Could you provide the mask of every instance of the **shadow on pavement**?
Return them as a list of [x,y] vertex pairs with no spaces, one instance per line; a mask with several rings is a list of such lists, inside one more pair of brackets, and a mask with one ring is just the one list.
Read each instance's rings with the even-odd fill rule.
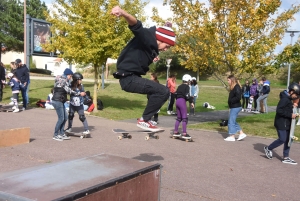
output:
[[149,153],[145,153],[143,154],[139,154],[141,155],[131,158],[134,159],[141,160],[143,161],[150,162],[163,160],[165,159],[161,156],[155,156],[155,154]]

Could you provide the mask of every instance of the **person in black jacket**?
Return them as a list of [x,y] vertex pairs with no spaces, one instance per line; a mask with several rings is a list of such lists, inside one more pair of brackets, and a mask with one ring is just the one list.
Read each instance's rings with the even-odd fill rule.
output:
[[228,124],[228,132],[229,136],[223,140],[228,141],[235,141],[235,135],[238,131],[239,133],[238,141],[243,139],[247,136],[246,135],[242,130],[239,125],[236,121],[238,114],[242,109],[240,99],[241,101],[242,90],[240,85],[237,79],[232,75],[229,75],[227,79],[230,89],[230,91],[228,99],[228,105],[230,109]]
[[23,111],[26,110],[27,106],[27,89],[29,82],[29,71],[26,65],[21,63],[23,62],[19,59],[16,59],[15,64],[17,68],[16,68],[15,72],[14,72],[17,78],[20,82],[20,88],[22,96],[23,102],[23,107],[22,109]]
[[169,97],[169,90],[163,85],[141,77],[141,75],[145,75],[149,70],[149,65],[154,61],[158,60],[159,51],[164,51],[175,45],[175,34],[168,23],[168,26],[158,27],[144,28],[141,22],[118,6],[117,6],[112,9],[111,14],[119,17],[123,17],[127,22],[131,31],[134,35],[134,37],[126,46],[122,51],[118,58],[117,65],[117,71],[112,75],[119,80],[122,90],[133,93],[144,94],[149,95],[149,100],[141,118],[138,119],[137,126],[143,129],[153,131],[158,131],[159,129],[154,125],[150,121],[153,115],[156,114]]
[[289,91],[285,90],[280,93],[280,99],[277,105],[276,112],[275,120],[274,121],[274,125],[277,131],[278,135],[278,139],[273,142],[268,146],[264,146],[265,153],[267,158],[272,159],[272,150],[283,144],[284,144],[283,151],[283,157],[282,162],[284,163],[296,165],[297,163],[289,157],[290,148],[288,145],[290,133],[291,121],[292,119],[296,118],[296,114],[293,114],[293,107],[297,107],[297,104],[293,104],[292,100],[296,100],[299,99],[300,95],[300,87],[298,84],[294,83],[289,85],[288,90]]
[[3,95],[3,89],[5,85],[4,85],[6,80],[5,79],[5,70],[4,66],[2,62],[0,62],[0,102],[2,101]]

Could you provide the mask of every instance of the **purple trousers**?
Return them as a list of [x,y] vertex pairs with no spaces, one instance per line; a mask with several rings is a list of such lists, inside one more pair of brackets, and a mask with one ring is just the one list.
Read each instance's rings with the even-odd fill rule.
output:
[[181,120],[182,122],[182,132],[185,133],[186,133],[187,123],[188,123],[187,112],[186,100],[184,98],[180,98],[176,100],[176,104],[177,120],[176,118],[174,133],[178,132],[178,128],[180,124]]

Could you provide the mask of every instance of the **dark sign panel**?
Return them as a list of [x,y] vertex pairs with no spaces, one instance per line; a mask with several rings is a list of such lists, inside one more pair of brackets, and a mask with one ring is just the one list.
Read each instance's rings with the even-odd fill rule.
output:
[[51,32],[50,31],[50,23],[39,21],[32,20],[32,54],[35,55],[41,55],[50,56],[50,52],[47,52],[42,46],[43,44],[50,43]]

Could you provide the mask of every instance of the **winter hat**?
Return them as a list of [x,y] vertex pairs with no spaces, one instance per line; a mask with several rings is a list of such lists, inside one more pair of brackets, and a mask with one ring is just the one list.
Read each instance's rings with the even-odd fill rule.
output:
[[69,68],[68,69],[67,67],[64,71],[64,75],[73,75],[72,69],[71,71]]
[[16,63],[18,64],[22,63],[21,59],[16,59],[15,62]]
[[156,39],[162,42],[169,44],[170,46],[174,46],[175,44],[175,34],[171,27],[163,26],[162,27],[158,27],[156,30]]

